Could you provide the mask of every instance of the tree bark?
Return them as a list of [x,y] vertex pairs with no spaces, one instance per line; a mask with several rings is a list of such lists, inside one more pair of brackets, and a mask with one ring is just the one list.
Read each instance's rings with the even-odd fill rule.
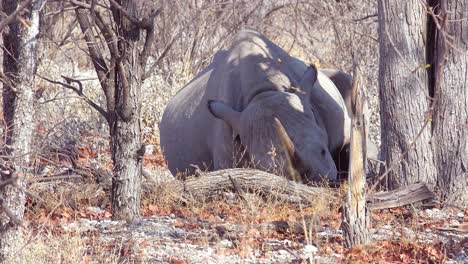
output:
[[[5,186],[0,192],[6,205],[19,220],[23,218],[25,206],[25,194],[22,188],[26,187],[26,179],[29,172],[30,154],[32,150],[32,138],[34,127],[34,114],[36,101],[34,91],[34,83],[37,66],[37,39],[40,27],[40,9],[44,0],[33,1],[29,10],[22,15],[22,19],[26,20],[29,25],[15,21],[9,25],[9,29],[3,40],[4,45],[3,62],[4,73],[11,80],[3,85],[3,103],[4,119],[7,126],[5,138],[5,153],[8,157],[7,163],[12,171],[12,175],[2,176],[1,183],[11,177],[16,178],[16,187],[12,185]],[[5,219],[2,215],[0,231],[0,262],[13,262],[22,245],[22,227],[11,223],[11,219]],[[3,11],[8,15],[12,13],[18,7],[18,0],[2,0]]]
[[368,230],[370,226],[370,217],[368,217],[366,199],[367,198],[366,191],[366,144],[367,140],[366,121],[364,114],[363,108],[365,104],[365,98],[363,92],[359,87],[361,79],[358,66],[354,65],[353,73],[352,106],[352,123],[350,145],[350,153],[348,179],[348,189],[344,206],[343,215],[343,233],[347,246],[351,248],[359,244],[365,244],[369,243],[369,239]]
[[468,0],[441,0],[439,10],[439,29],[437,33],[437,50],[436,55],[437,59],[435,75],[436,83],[435,111],[434,150],[438,176],[438,183],[442,196],[447,202],[463,206],[468,204],[468,117],[468,86],[468,4]]
[[[151,1],[123,0],[109,0],[112,18],[105,19],[98,9],[93,11],[95,25],[89,22],[91,5],[83,4],[76,10],[78,20],[88,46],[89,52],[106,98],[107,110],[104,114],[109,125],[110,131],[113,164],[112,195],[112,202],[113,218],[131,221],[140,217],[141,178],[142,172],[142,158],[144,151],[142,143],[140,118],[141,112],[141,87],[145,68],[148,56],[154,37],[154,18],[160,13],[154,7]],[[97,44],[100,40],[89,30],[96,25],[96,30],[106,41],[110,59],[108,61]],[[143,29],[146,33],[143,40]]]
[[[389,187],[394,188],[421,181],[425,182],[433,187],[436,182],[436,169],[433,159],[432,148],[430,144],[430,126],[426,126],[430,104],[428,88],[428,79],[425,67],[425,49],[427,16],[424,7],[419,0],[398,0],[392,1],[378,0],[380,62],[379,71],[379,91],[381,106],[382,151],[388,167],[395,162],[399,163],[389,175]],[[400,156],[404,155],[400,163]],[[410,149],[413,145],[415,149]]]
[[[140,63],[140,59],[139,52],[137,47],[138,43],[129,39],[124,35],[126,41],[125,46],[123,64],[125,70],[119,71],[117,75],[116,88],[117,93],[116,102],[116,109],[117,113],[115,121],[112,125],[111,130],[111,136],[112,154],[114,165],[114,176],[112,184],[112,199],[113,217],[117,219],[137,219],[140,215],[141,180],[142,166],[142,158],[143,154],[141,132],[140,116],[141,110],[141,80],[143,72]],[[128,77],[128,83],[124,80]]]

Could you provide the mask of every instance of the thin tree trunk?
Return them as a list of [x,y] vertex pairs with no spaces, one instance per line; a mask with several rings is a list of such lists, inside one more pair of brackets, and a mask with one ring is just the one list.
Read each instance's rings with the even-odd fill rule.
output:
[[436,67],[436,108],[434,138],[435,157],[438,170],[438,183],[443,198],[451,203],[466,207],[468,203],[468,116],[468,22],[468,0],[440,0],[440,18],[438,22],[440,26],[437,36],[437,55],[438,59]]
[[[140,117],[141,107],[141,78],[142,70],[138,63],[132,63],[139,60],[134,58],[138,56],[138,51],[134,46],[130,46],[127,51],[129,55],[125,60],[124,67],[126,70],[125,74],[130,77],[128,85],[129,93],[126,106],[120,105],[121,101],[118,101],[117,111],[129,111],[124,115],[129,115],[124,119],[119,113],[111,131],[111,137],[114,168],[114,177],[112,183],[112,205],[114,218],[119,219],[134,219],[139,217],[140,206],[141,188],[142,156],[141,150],[142,145]],[[122,81],[118,79],[115,85],[122,85]],[[119,88],[118,91],[122,92],[124,89]],[[120,95],[118,100],[122,99],[122,95]]]
[[[428,116],[427,112],[430,106],[427,75],[425,67],[425,41],[427,16],[423,4],[418,0],[378,0],[380,61],[379,72],[379,90],[381,106],[381,123],[383,154],[388,166],[394,162],[398,162],[401,156],[405,154],[401,162],[389,175],[389,187],[394,188],[419,181],[425,182],[432,187],[436,182],[436,170],[433,159],[432,148],[430,144],[430,136],[429,126],[425,126]],[[414,149],[410,149],[413,140],[417,140],[414,145]],[[418,133],[423,129],[422,133],[417,137]]]
[[[124,38],[119,43],[119,48],[120,54],[124,54],[122,61],[116,60],[117,75],[116,82],[116,111],[117,113],[115,121],[111,126],[111,136],[114,167],[114,176],[112,184],[112,201],[113,217],[116,219],[123,219],[132,220],[140,217],[140,199],[141,195],[142,149],[141,126],[140,122],[141,104],[141,91],[142,77],[144,73],[139,49],[138,48],[142,43],[140,42],[142,35],[139,26],[131,22],[120,13],[114,10],[113,13],[117,28],[118,34]],[[132,17],[139,17],[140,7],[138,2],[130,0],[121,1],[122,6]]]
[[352,124],[350,146],[350,156],[349,163],[348,184],[349,184],[345,202],[343,209],[343,233],[347,246],[351,248],[359,244],[365,244],[369,243],[369,239],[368,230],[370,226],[370,217],[367,211],[366,178],[366,144],[367,140],[366,121],[364,114],[365,97],[360,87],[359,88],[361,79],[358,66],[355,65],[353,71],[352,108]]
[[[6,154],[11,157],[8,162],[13,172],[9,177],[16,177],[18,187],[24,188],[29,169],[32,138],[34,127],[35,98],[34,91],[34,78],[37,67],[37,41],[40,25],[40,14],[39,10],[44,0],[38,0],[32,2],[32,11],[23,13],[22,18],[28,21],[29,26],[16,22],[10,25],[8,34],[4,35],[4,46],[3,61],[4,73],[11,79],[12,87],[4,83],[3,92],[3,101],[4,119],[7,125],[6,136]],[[9,224],[10,219],[2,218],[0,230],[0,262],[11,262],[20,254],[19,250],[22,244],[22,227]],[[6,205],[18,219],[23,219],[25,204],[25,193],[19,188],[10,185],[0,190]],[[18,0],[3,0],[3,10],[7,15],[13,12],[18,6]],[[5,175],[1,180],[7,180]]]
[[[124,219],[130,221],[139,218],[141,190],[142,158],[144,150],[142,146],[140,114],[141,116],[141,88],[144,70],[154,37],[154,18],[159,14],[159,10],[155,9],[152,1],[122,0],[110,1],[110,7],[113,19],[104,19],[102,14],[98,10],[94,10],[95,24],[90,23],[88,7],[79,7],[76,11],[78,20],[88,46],[89,52],[106,98],[107,108],[104,114],[109,124],[114,172],[112,183],[112,207],[114,219]],[[92,33],[91,26],[97,26],[98,31],[106,40],[110,58],[108,63],[98,44],[100,40]],[[144,40],[142,31],[146,32]]]

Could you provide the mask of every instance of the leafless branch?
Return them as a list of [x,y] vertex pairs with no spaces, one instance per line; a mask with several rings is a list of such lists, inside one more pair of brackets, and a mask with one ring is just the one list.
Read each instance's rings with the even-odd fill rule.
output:
[[[108,112],[101,107],[96,103],[87,97],[83,92],[83,86],[81,82],[81,81],[64,76],[61,76],[68,82],[66,83],[52,80],[42,76],[39,75],[37,76],[51,83],[60,85],[64,87],[72,90],[76,93],[83,99],[92,107],[101,114],[104,118],[108,119]],[[73,87],[75,86],[69,85],[72,83],[77,83],[79,87],[79,88]]]
[[376,13],[374,14],[369,15],[359,18],[351,20],[354,22],[359,22],[370,18],[377,17],[378,14]]
[[90,55],[92,61],[98,76],[99,80],[101,84],[106,83],[107,75],[109,70],[106,64],[103,56],[101,52],[97,49],[96,40],[94,36],[91,31],[91,26],[89,21],[88,14],[86,10],[82,8],[79,8],[75,10],[78,20],[86,41]]
[[109,26],[105,21],[100,12],[95,12],[96,18],[96,24],[102,33],[105,39],[112,57],[119,58],[120,56],[118,49],[117,42],[118,41],[117,37],[115,33]]
[[143,49],[141,53],[141,58],[140,62],[143,69],[145,68],[147,61],[153,42],[154,42],[155,35],[154,18],[149,24],[149,25],[145,27],[146,32],[146,36],[144,45]]
[[18,6],[14,12],[13,12],[0,22],[0,32],[2,32],[5,27],[10,24],[16,22],[17,19],[20,12],[28,6],[32,1],[33,0],[26,0]]
[[74,179],[80,179],[84,178],[80,175],[57,175],[55,176],[50,176],[46,177],[38,178],[35,179],[36,182],[43,182],[56,181],[60,181]]
[[183,31],[182,32],[181,27],[180,27],[176,30],[176,34],[173,35],[169,42],[164,48],[164,49],[147,72],[144,74],[143,79],[143,80],[149,77],[159,64],[162,60],[167,54],[177,39]]
[[1,71],[0,72],[0,81],[9,89],[15,93],[17,92],[17,89],[16,89],[14,84],[11,79],[7,76]]
[[443,38],[445,43],[453,49],[462,54],[464,54],[463,50],[462,50],[455,46],[453,42],[454,38],[454,37],[449,34],[445,29],[448,21],[447,16],[446,9],[442,17],[441,15],[435,13],[434,9],[435,8],[430,6],[427,2],[427,0],[420,0],[421,4],[425,7],[426,11],[431,17],[432,18],[434,23],[437,28],[439,34],[441,34]]
[[159,15],[160,11],[159,9],[155,10],[149,15],[147,17],[139,18],[139,19],[132,16],[119,4],[114,0],[109,0],[110,3],[112,7],[119,11],[129,20],[133,23],[144,29],[151,29],[152,26],[153,28],[153,22],[155,17]]
[[[69,0],[69,2],[77,7],[88,9],[91,9],[92,7],[92,5],[78,0]],[[96,5],[104,8],[108,9],[108,7],[102,4],[98,3],[96,3]]]

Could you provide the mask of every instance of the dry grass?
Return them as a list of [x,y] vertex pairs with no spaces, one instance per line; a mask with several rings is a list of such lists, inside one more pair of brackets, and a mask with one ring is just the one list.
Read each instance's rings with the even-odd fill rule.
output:
[[123,257],[121,252],[124,247],[123,244],[117,244],[108,245],[94,241],[93,237],[87,236],[85,237],[78,234],[60,234],[52,232],[47,232],[47,229],[39,227],[26,233],[23,238],[25,242],[21,248],[21,252],[15,259],[11,259],[4,263],[32,264],[41,263],[49,264],[60,263],[129,263],[130,259]]
[[[395,236],[364,247],[360,246],[352,249],[345,249],[343,240],[335,238],[329,239],[318,234],[325,226],[337,231],[341,225],[340,204],[330,204],[321,200],[310,206],[285,203],[274,198],[247,193],[240,194],[224,193],[202,200],[187,199],[181,200],[181,193],[174,193],[173,182],[167,181],[159,184],[157,188],[147,190],[142,198],[142,211],[145,216],[156,216],[172,215],[183,221],[185,226],[192,225],[196,228],[202,228],[201,222],[214,226],[225,226],[239,229],[237,238],[232,241],[234,248],[228,249],[220,244],[224,238],[219,238],[217,243],[203,236],[191,243],[212,247],[220,254],[237,254],[242,257],[250,258],[255,250],[265,249],[267,239],[290,240],[289,249],[301,249],[306,245],[316,245],[320,255],[342,254],[344,260],[352,262],[382,260],[421,263],[428,261],[446,259],[443,245],[435,243],[421,244],[402,232],[403,228],[416,232],[422,228],[421,220],[412,210],[402,209],[389,210],[372,214],[374,228],[380,228],[384,225],[393,226],[392,232],[400,232],[403,236]],[[29,233],[24,236],[25,245],[20,256],[10,263],[118,263],[136,261],[124,254],[129,250],[126,242],[101,243],[97,237],[103,234],[87,233],[82,236],[71,233],[65,234],[61,231],[60,224],[83,218],[100,219],[95,215],[87,213],[85,207],[99,205],[91,201],[108,198],[103,192],[96,192],[99,188],[91,185],[78,189],[71,189],[69,193],[76,193],[72,200],[80,207],[72,208],[69,202],[65,202],[66,191],[51,191],[51,188],[63,188],[63,184],[58,184],[54,187],[35,189],[38,195],[44,198],[46,204],[29,204],[27,214],[30,221]],[[271,223],[280,222],[286,224],[287,229],[273,228]],[[335,190],[338,197],[343,195],[345,187]],[[108,200],[100,208],[106,208],[109,204]],[[315,260],[312,254],[308,260]]]
[[87,254],[86,244],[80,236],[62,235],[58,236],[54,234],[41,233],[39,234],[30,231],[24,235],[23,239],[25,243],[21,249],[21,253],[17,255],[16,259],[9,260],[5,263],[18,263],[25,264],[32,263],[30,264],[41,263],[81,263]]

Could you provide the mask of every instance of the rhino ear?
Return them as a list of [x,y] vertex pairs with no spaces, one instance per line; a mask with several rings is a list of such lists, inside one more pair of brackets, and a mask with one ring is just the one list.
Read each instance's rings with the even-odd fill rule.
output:
[[240,129],[240,123],[241,113],[235,110],[222,102],[213,100],[209,100],[208,103],[208,109],[213,116],[215,117],[223,120],[229,125],[238,133],[239,133]]
[[315,65],[311,64],[306,71],[305,71],[301,81],[300,84],[301,89],[306,91],[310,91],[314,85],[317,80],[318,72],[317,67],[316,69]]

